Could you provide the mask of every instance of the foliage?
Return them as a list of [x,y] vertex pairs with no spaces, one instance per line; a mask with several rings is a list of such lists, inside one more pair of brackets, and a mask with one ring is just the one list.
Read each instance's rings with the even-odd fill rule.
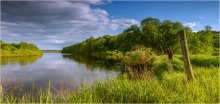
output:
[[12,43],[6,43],[3,41],[0,42],[1,52],[1,57],[12,57],[27,56],[35,56],[42,55],[42,53],[36,45],[30,43],[22,42],[18,43],[20,44]]
[[147,49],[143,48],[139,48],[133,51],[129,52],[127,52],[124,56],[123,55],[121,60],[122,62],[125,66],[125,70],[129,72],[129,75],[132,77],[130,78],[139,79],[147,79],[151,77],[152,77],[152,70],[154,62],[155,59],[154,54],[152,50],[148,48]]
[[125,53],[129,51],[131,51],[132,47],[136,46],[137,45],[143,45],[144,47],[151,48],[154,52],[155,53],[159,55],[167,54],[171,60],[172,58],[173,60],[173,54],[177,53],[180,54],[181,52],[179,42],[179,31],[183,29],[187,30],[186,31],[188,43],[190,54],[208,54],[219,55],[219,31],[212,31],[210,26],[205,26],[204,30],[198,31],[199,32],[194,32],[188,27],[184,28],[182,23],[178,22],[174,22],[169,20],[160,21],[159,19],[151,17],[148,17],[141,22],[140,26],[136,25],[132,25],[126,29],[121,33],[115,36],[105,35],[101,37],[97,38],[91,37],[79,43],[68,46],[63,48],[61,52],[64,53],[90,54],[108,54],[107,51],[109,52],[114,51],[119,51],[123,53]]
[[166,21],[163,21],[160,27],[160,38],[157,39],[160,40],[162,42],[160,47],[162,47],[162,50],[167,54],[169,59],[172,59],[173,58],[173,54],[177,51],[179,42],[179,31],[183,29],[183,25],[179,22],[173,22],[168,20],[164,20]]
[[153,55],[155,54],[150,50],[152,49],[147,49],[145,50],[137,50],[129,52],[128,52],[123,56],[122,61],[124,64],[131,66],[139,65],[143,64],[147,64],[148,62],[152,62],[150,61],[154,59]]
[[203,30],[199,31],[195,33],[191,32],[193,31],[189,31],[187,32],[188,38],[188,43],[189,49],[191,54],[212,54],[219,55],[219,33],[220,35],[219,31],[215,31],[209,30],[211,29],[207,27]]

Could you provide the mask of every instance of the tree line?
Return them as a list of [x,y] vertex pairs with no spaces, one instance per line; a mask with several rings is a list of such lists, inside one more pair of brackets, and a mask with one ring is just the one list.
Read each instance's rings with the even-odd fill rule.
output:
[[38,51],[39,49],[36,45],[29,43],[23,42],[17,43],[19,44],[13,43],[7,43],[1,40],[0,42],[1,50],[9,51],[24,50],[29,50]]
[[151,17],[149,17],[141,21],[140,26],[136,25],[132,25],[126,29],[121,33],[115,36],[105,35],[101,37],[97,38],[91,37],[79,43],[68,46],[63,48],[61,52],[64,53],[76,53],[83,54],[100,53],[110,51],[116,51],[125,52],[129,51],[136,46],[143,46],[148,48],[152,48],[155,53],[160,54],[167,54],[170,59],[174,58],[173,57],[173,54],[178,53],[180,53],[179,36],[179,31],[185,29],[187,34],[188,43],[189,49],[191,54],[214,54],[219,52],[219,31],[212,31],[210,26],[208,25],[202,30],[197,32],[193,32],[190,27],[185,27],[182,23],[175,21],[176,22],[169,20],[160,21],[159,19]]
[[11,57],[26,56],[35,56],[42,55],[42,51],[40,51],[38,47],[36,45],[29,43],[24,42],[16,43],[7,43],[1,40],[0,39],[0,43],[1,51],[0,49],[1,54],[0,56],[3,57]]

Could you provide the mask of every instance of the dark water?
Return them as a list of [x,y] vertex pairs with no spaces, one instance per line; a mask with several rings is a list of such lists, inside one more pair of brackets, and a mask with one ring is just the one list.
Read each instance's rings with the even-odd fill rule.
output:
[[90,57],[75,55],[64,55],[60,53],[44,53],[44,55],[40,57],[31,57],[9,58],[2,58],[1,61],[1,82],[3,86],[3,88],[8,88],[18,86],[22,86],[22,90],[25,91],[33,90],[33,85],[35,89],[44,89],[48,88],[48,83],[50,80],[52,88],[57,89],[61,88],[66,89],[70,89],[74,90],[78,87],[83,83],[91,85],[96,81],[99,80],[105,80],[109,78],[113,78],[117,77],[120,73],[121,64],[116,61],[117,60],[108,59],[101,57]]

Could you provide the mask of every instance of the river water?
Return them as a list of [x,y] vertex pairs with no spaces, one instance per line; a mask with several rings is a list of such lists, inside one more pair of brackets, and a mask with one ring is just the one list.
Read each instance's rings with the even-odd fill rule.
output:
[[77,55],[66,55],[59,53],[44,53],[44,55],[40,57],[30,57],[8,58],[1,58],[1,82],[4,89],[12,90],[13,88],[17,86],[21,87],[24,92],[33,90],[44,89],[48,89],[48,83],[50,82],[53,89],[60,89],[58,88],[75,90],[76,89],[83,84],[93,85],[95,81],[102,81],[110,78],[114,78],[118,76],[121,72],[121,64],[117,61],[112,59],[108,59],[101,57],[89,57]]

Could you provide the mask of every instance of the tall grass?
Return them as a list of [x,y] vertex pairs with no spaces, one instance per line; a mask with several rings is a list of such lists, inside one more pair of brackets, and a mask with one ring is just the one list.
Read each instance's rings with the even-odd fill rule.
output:
[[[190,58],[192,65],[202,67],[219,67],[220,65],[220,56],[216,56],[201,54],[197,54],[199,55],[191,55]],[[176,58],[183,60],[181,56],[182,55],[175,55]]]
[[50,102],[57,103],[139,103],[143,102],[148,103],[158,103],[167,102],[176,103],[180,102],[185,103],[215,103],[219,102],[219,89],[218,68],[195,68],[194,66],[195,71],[195,75],[196,79],[191,82],[187,82],[186,78],[185,73],[178,71],[164,72],[162,76],[162,80],[159,80],[156,78],[148,80],[132,80],[127,78],[127,75],[120,76],[119,78],[110,80],[106,82],[98,82],[91,87],[83,86],[75,92],[71,91],[67,91],[63,93],[65,91],[58,91],[60,92],[51,96],[49,88],[46,92],[39,89],[38,96],[34,97],[31,97],[31,94],[26,94],[19,97],[11,95],[7,97],[5,97],[1,103],[36,103],[34,102],[43,103],[52,103]]
[[120,78],[113,80],[107,82],[109,83],[99,83],[95,84],[92,88],[84,88],[81,90],[72,98],[74,102],[83,103],[91,102],[100,103],[98,102],[105,103],[135,103],[146,102],[150,103],[171,102],[199,103],[203,102],[210,103],[215,103],[219,102],[219,91],[218,70],[219,69],[215,68],[211,70],[204,68],[198,68],[195,72],[196,80],[192,82],[188,82],[184,73],[180,72],[167,72],[163,74],[163,80],[152,79],[147,81],[145,80],[130,80],[125,77]]
[[151,49],[147,48],[148,49],[142,48],[138,48],[140,49],[137,49],[133,51],[127,52],[124,56],[123,55],[121,60],[122,62],[125,66],[125,72],[129,72],[127,74],[133,79],[148,79],[152,77],[154,77],[152,73],[153,65],[155,60],[155,56],[156,56]]
[[220,62],[220,56],[214,56],[200,55],[195,55],[191,57],[191,61],[193,65],[204,67],[214,67],[212,66],[216,67],[219,67],[220,65],[219,60]]

